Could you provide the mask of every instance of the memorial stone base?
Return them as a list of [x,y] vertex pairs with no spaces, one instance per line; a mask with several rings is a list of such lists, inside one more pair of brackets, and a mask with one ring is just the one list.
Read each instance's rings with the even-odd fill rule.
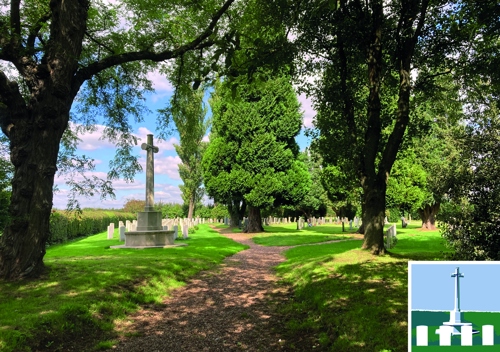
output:
[[111,248],[129,248],[134,249],[157,248],[166,248],[182,246],[186,246],[188,244],[182,243],[175,244],[174,231],[165,231],[162,226],[161,219],[162,221],[161,212],[150,211],[148,212],[138,212],[137,231],[131,231],[125,232],[125,245],[111,246]]

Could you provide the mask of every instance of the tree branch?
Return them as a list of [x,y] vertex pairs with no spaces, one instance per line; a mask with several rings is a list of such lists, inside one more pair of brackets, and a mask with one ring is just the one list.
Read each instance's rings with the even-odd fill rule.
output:
[[11,34],[11,43],[17,46],[20,40],[21,33],[20,12],[20,0],[11,0],[11,6],[10,10],[11,10],[10,16]]
[[5,135],[9,136],[10,127],[12,126],[12,121],[15,119],[13,115],[18,115],[23,113],[26,108],[26,106],[23,98],[19,91],[17,82],[10,81],[3,71],[0,71],[0,127]]
[[108,50],[111,54],[115,55],[116,53],[113,49],[106,45],[102,43],[93,37],[92,37],[88,31],[86,31],[85,34],[91,41],[98,45],[103,47]]
[[39,32],[45,22],[46,23],[50,18],[50,13],[47,13],[38,20],[34,26],[30,28],[30,33],[27,39],[27,48],[30,52],[34,52],[34,47],[35,41],[38,36]]
[[146,50],[142,51],[125,53],[117,55],[110,56],[78,70],[73,81],[72,94],[76,95],[82,84],[96,74],[108,68],[128,62],[147,60],[155,62],[159,62],[178,57],[189,51],[195,50],[212,46],[216,42],[212,41],[204,41],[213,34],[215,27],[222,16],[225,13],[235,0],[227,0],[224,4],[213,16],[211,21],[208,26],[200,35],[190,42],[181,46],[174,50],[166,50],[158,53],[153,51]]

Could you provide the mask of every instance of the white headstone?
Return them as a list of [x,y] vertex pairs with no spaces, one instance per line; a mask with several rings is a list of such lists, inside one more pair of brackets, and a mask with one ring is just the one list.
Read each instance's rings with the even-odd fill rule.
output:
[[428,344],[428,326],[417,326],[416,329],[416,345],[419,346],[427,346]]
[[445,326],[441,325],[439,331],[439,336],[440,346],[450,346],[451,344],[451,336],[453,328],[454,327],[449,326]]
[[110,225],[108,227],[108,232],[107,239],[113,239],[114,231],[114,223],[110,223]]
[[125,241],[125,232],[126,228],[124,226],[120,226],[119,229],[119,237],[120,241]]
[[482,344],[485,345],[494,345],[494,326],[492,325],[483,325],[482,328],[483,329],[482,334]]
[[174,225],[173,227],[174,233],[174,239],[177,239],[178,237],[178,225]]
[[182,231],[183,239],[187,239],[188,237],[188,227],[187,225],[183,225],[182,227]]
[[473,332],[472,325],[468,325],[466,326],[462,326],[461,329],[461,345],[464,346],[472,346],[472,338]]

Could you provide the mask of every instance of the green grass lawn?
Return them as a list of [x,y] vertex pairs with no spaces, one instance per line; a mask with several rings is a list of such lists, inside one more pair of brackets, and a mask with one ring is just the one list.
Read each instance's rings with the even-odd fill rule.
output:
[[[139,305],[161,305],[163,298],[175,288],[183,285],[188,278],[200,271],[221,263],[224,258],[246,248],[220,235],[206,225],[201,225],[199,230],[190,236],[187,247],[139,250],[108,248],[119,243],[117,231],[114,240],[106,240],[106,232],[70,243],[49,248],[45,260],[49,270],[45,277],[38,281],[3,283],[0,287],[0,351],[22,351],[39,350],[64,351],[73,340],[73,347],[84,347],[80,339],[85,336],[85,348],[91,338],[95,348],[109,348],[119,332],[118,328]],[[442,260],[447,250],[438,231],[426,232],[419,230],[416,222],[405,229],[398,228],[398,244],[385,256],[374,256],[361,249],[362,240],[352,240],[352,232],[342,232],[340,225],[323,225],[297,231],[294,224],[265,227],[266,233],[255,236],[254,241],[265,245],[284,246],[311,244],[292,248],[285,252],[287,260],[276,268],[282,283],[292,290],[281,308],[286,326],[285,334],[290,337],[285,347],[289,350],[304,351],[348,351],[387,352],[407,351],[407,260]],[[313,244],[341,238],[346,241],[318,244]],[[217,228],[228,228],[220,223]]]
[[[442,260],[446,249],[438,231],[426,232],[420,230],[416,222],[405,229],[398,228],[398,243],[389,254],[382,256],[373,256],[368,252],[360,249],[362,241],[345,241],[334,243],[295,247],[285,252],[287,261],[278,266],[277,271],[285,285],[292,287],[292,297],[282,308],[282,312],[286,317],[286,329],[291,341],[296,341],[293,336],[308,336],[300,342],[300,346],[288,345],[290,349],[302,350],[347,351],[365,351],[369,352],[392,351],[407,351],[408,334],[407,315],[408,305],[407,264],[408,260]],[[315,227],[315,234],[330,235],[339,231],[340,225],[324,225]]]
[[355,230],[343,232],[341,226],[322,226],[306,227],[300,231],[296,230],[296,223],[291,224],[283,224],[267,226],[264,227],[266,233],[253,237],[253,241],[258,244],[266,246],[294,246],[298,245],[330,241],[348,239],[352,237],[348,234],[353,232]]
[[107,240],[105,232],[73,242],[48,248],[44,261],[50,270],[44,278],[39,281],[2,283],[0,287],[0,351],[30,351],[44,348],[53,351],[64,351],[64,344],[74,340],[77,347],[80,336],[94,337],[97,344],[100,340],[102,348],[110,343],[102,340],[112,338],[116,325],[141,304],[160,304],[165,296],[175,288],[183,285],[188,278],[199,272],[222,262],[224,258],[241,250],[246,247],[220,235],[206,225],[200,225],[200,229],[189,236],[188,246],[168,249],[109,249],[110,246],[119,244],[117,230],[113,240]]

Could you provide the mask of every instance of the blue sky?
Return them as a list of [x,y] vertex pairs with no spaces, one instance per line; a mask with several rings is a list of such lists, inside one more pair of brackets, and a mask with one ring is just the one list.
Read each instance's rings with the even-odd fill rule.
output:
[[499,280],[500,276],[500,262],[448,262],[409,262],[409,310],[443,310],[448,311],[454,309],[455,278],[450,277],[457,266],[464,275],[460,280],[460,310],[465,311],[469,310],[482,311],[491,311],[500,312]]
[[[178,165],[181,161],[176,153],[173,145],[179,143],[178,136],[175,131],[166,141],[158,141],[155,137],[154,142],[160,148],[159,153],[155,154],[155,201],[182,203],[181,193],[178,186],[182,183],[178,173]],[[134,126],[134,132],[141,140],[135,148],[136,153],[139,157],[139,161],[145,170],[145,160],[146,152],[140,149],[140,143],[145,142],[147,133],[155,134],[156,110],[165,107],[173,92],[172,86],[162,75],[152,72],[149,76],[154,85],[155,93],[148,96],[146,104],[152,112],[150,116],[144,116],[144,122]],[[114,181],[113,185],[115,189],[116,199],[101,200],[98,194],[91,198],[79,198],[82,207],[108,208],[122,208],[127,199],[145,199],[145,171],[136,175],[134,183],[127,183],[122,180]],[[95,159],[96,169],[91,173],[105,179],[108,169],[109,161],[113,158],[115,149],[114,145],[100,139],[104,126],[97,126],[97,132],[80,136],[81,142],[78,148],[79,152]],[[68,190],[62,177],[56,177],[55,183],[59,190],[54,196],[54,207],[58,209],[66,208]],[[315,113],[311,106],[310,100],[303,95],[298,97],[304,112],[304,126],[311,127],[313,117]],[[311,142],[301,133],[296,139],[302,150]]]

